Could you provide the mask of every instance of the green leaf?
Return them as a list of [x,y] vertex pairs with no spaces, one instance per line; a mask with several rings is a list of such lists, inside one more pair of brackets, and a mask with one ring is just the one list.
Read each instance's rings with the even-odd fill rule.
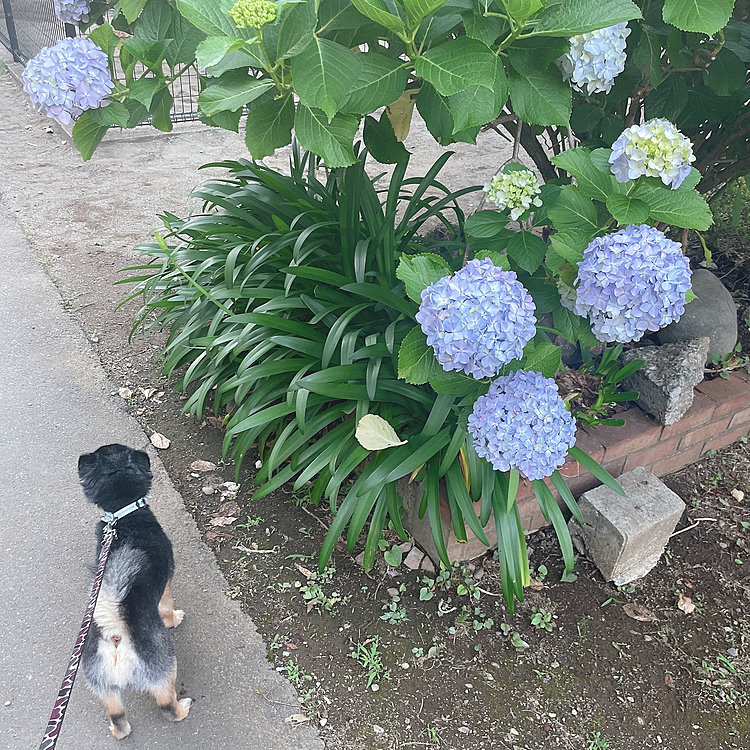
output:
[[200,93],[198,100],[199,107],[206,115],[211,116],[222,111],[234,111],[255,100],[265,92],[274,87],[274,83],[268,79],[259,79],[243,76],[242,80],[230,79],[223,83],[220,79]]
[[407,65],[401,61],[381,54],[371,53],[358,54],[361,65],[361,70],[356,82],[340,105],[340,112],[354,114],[365,114],[370,113],[381,107],[392,103],[403,94],[408,78],[409,69]]
[[492,90],[495,79],[496,69],[495,55],[487,46],[477,40],[466,37],[459,37],[434,47],[415,60],[416,74],[433,85],[440,95],[450,96],[471,86],[483,86]]
[[78,119],[73,128],[73,141],[76,148],[81,154],[84,161],[88,161],[106,133],[108,129],[108,125],[101,125],[92,118],[89,111],[85,111]]
[[357,9],[361,13],[371,20],[396,33],[405,33],[405,27],[401,18],[388,12],[386,4],[381,0],[352,0],[352,3]]
[[229,52],[242,48],[246,43],[246,41],[237,37],[221,36],[213,36],[205,39],[196,47],[196,57],[199,69],[204,70],[209,70],[213,76],[217,74],[209,69],[220,64]]
[[509,60],[514,69],[522,74],[531,75],[543,70],[551,63],[568,51],[570,47],[568,40],[564,38],[554,39],[538,37],[516,41],[508,50]]
[[487,390],[487,386],[462,372],[454,371],[446,371],[438,364],[437,373],[429,378],[429,383],[433,390],[439,395],[462,397],[472,394],[477,395]]
[[567,453],[585,469],[607,486],[618,494],[624,497],[627,496],[625,492],[617,481],[601,465],[582,450],[576,446],[572,446]]
[[474,213],[467,217],[465,224],[465,231],[469,236],[480,239],[489,239],[498,236],[503,236],[509,238],[512,231],[506,228],[510,218],[505,214],[497,211],[489,210],[482,210]]
[[553,74],[548,68],[527,76],[511,70],[509,77],[510,95],[514,110],[520,119],[528,123],[542,126],[559,125],[568,125],[572,107],[572,91],[569,85],[563,82],[559,75]]
[[422,301],[421,292],[433,283],[452,274],[451,267],[439,255],[432,253],[409,255],[402,255],[395,275],[404,283],[407,296],[419,305]]
[[173,68],[180,64],[191,63],[195,58],[198,45],[206,38],[205,34],[176,12],[172,19],[172,23],[167,33],[167,37],[173,39],[166,51],[166,58],[169,65]]
[[398,545],[394,544],[390,549],[384,552],[384,561],[390,566],[396,568],[401,564],[403,557],[403,553]]
[[284,8],[281,15],[281,19],[278,23],[278,35],[276,45],[276,61],[278,61],[292,57],[300,53],[313,41],[315,29],[317,22],[315,0],[303,0],[288,10]]
[[695,190],[673,190],[645,183],[638,191],[638,198],[642,200],[649,206],[651,219],[679,227],[704,231],[713,223],[711,211],[705,199]]
[[508,255],[519,267],[531,274],[533,274],[541,264],[544,258],[547,248],[546,244],[542,238],[526,230],[515,232],[513,237],[508,241],[507,248]]
[[645,102],[645,114],[648,119],[659,117],[667,119],[671,122],[675,122],[686,106],[688,101],[688,89],[683,76],[671,75],[660,86],[649,94]]
[[101,125],[127,128],[130,120],[130,111],[121,103],[113,101],[108,106],[87,110],[92,120]]
[[611,149],[601,148],[591,151],[591,159],[592,163],[598,170],[608,174],[612,174],[611,169],[611,165],[609,161],[612,151]]
[[651,85],[657,87],[662,83],[663,75],[661,64],[661,59],[662,49],[660,41],[656,35],[647,28],[642,27],[641,36],[635,49],[633,52],[632,57],[634,64],[638,66],[644,74],[648,74]]
[[534,347],[524,358],[523,363],[524,370],[540,372],[545,377],[552,378],[562,365],[561,354],[561,347],[548,342],[544,342]]
[[416,29],[422,21],[440,7],[446,4],[447,0],[400,0],[407,14],[407,18],[410,28]]
[[383,164],[396,164],[408,161],[410,153],[401,142],[397,140],[390,120],[384,111],[378,120],[370,116],[366,116],[363,131],[363,139],[368,151],[375,160]]
[[[746,83],[747,75],[747,66],[738,56],[724,47],[719,52],[715,59],[708,68],[705,81],[707,86],[720,96],[730,96],[740,89]],[[687,101],[687,91],[685,91],[685,104]]]
[[495,119],[503,108],[508,96],[508,85],[502,64],[498,59],[496,63],[496,71],[494,87],[490,89],[480,85],[473,85],[447,98],[447,103],[454,120],[454,133],[476,126],[482,126]]
[[599,229],[596,209],[592,201],[586,197],[574,186],[567,185],[562,187],[558,198],[548,211],[550,219],[557,230],[574,229],[583,232],[596,233]]
[[120,0],[119,4],[124,16],[129,23],[132,23],[136,20],[146,4],[149,0]]
[[280,99],[273,99],[266,103],[251,107],[248,112],[246,124],[245,139],[246,146],[253,158],[258,159],[271,155],[279,148],[288,145],[291,141],[291,135],[295,119],[295,108],[292,94]]
[[649,205],[640,199],[626,195],[620,194],[613,194],[607,200],[607,208],[612,215],[621,226],[636,224],[642,224],[647,221],[650,213]]
[[398,377],[413,385],[422,385],[437,374],[441,368],[435,357],[433,350],[427,343],[426,336],[418,325],[407,334],[400,346],[398,356]]
[[173,10],[166,0],[149,0],[146,5],[140,18],[134,34],[137,37],[153,44],[163,40],[168,36],[167,32],[171,25]]
[[92,41],[104,51],[107,56],[111,59],[121,40],[115,35],[113,27],[107,22],[95,28],[90,32],[89,37]]
[[472,12],[464,15],[464,25],[467,37],[479,40],[489,47],[494,44],[502,31],[506,27],[504,21],[499,18],[489,17],[476,13]]
[[321,110],[310,108],[300,103],[298,107],[294,122],[295,131],[301,145],[306,149],[323,157],[329,167],[345,167],[354,164],[357,160],[353,150],[353,141],[358,128],[359,120],[356,116],[336,114],[330,122]]
[[557,253],[569,263],[575,265],[583,260],[583,252],[590,242],[593,236],[590,232],[583,231],[572,228],[557,232],[551,236],[550,240],[553,249]]
[[480,260],[486,258],[490,260],[496,267],[502,270],[507,271],[511,270],[507,253],[502,253],[490,250],[479,250],[474,255],[475,258]]
[[226,36],[233,37],[254,38],[257,34],[256,30],[251,28],[238,29],[227,12],[234,6],[236,0],[177,0],[177,7],[180,14],[198,28],[210,36]]
[[581,194],[586,197],[605,202],[611,194],[624,192],[625,188],[618,183],[612,174],[606,174],[602,172],[592,163],[590,150],[584,148],[575,148],[563,152],[550,160],[556,166],[566,171],[574,177]]
[[683,31],[698,32],[713,35],[727,24],[731,16],[734,5],[734,0],[665,0],[663,11],[664,22],[670,24]]
[[137,101],[150,110],[153,98],[156,94],[165,84],[163,78],[149,77],[142,77],[134,82],[130,88],[130,97]]
[[171,117],[171,111],[174,104],[174,99],[168,87],[164,88],[159,91],[155,95],[150,109],[152,126],[157,129],[163,132],[171,132],[173,128]]
[[357,80],[362,65],[357,54],[337,43],[324,39],[315,37],[304,51],[294,57],[291,62],[292,74],[295,90],[302,104],[309,108],[316,108],[324,111],[331,121],[344,98]]
[[533,30],[536,36],[568,37],[585,33],[627,21],[641,18],[640,9],[630,0],[598,0],[594,2],[587,0],[563,0],[559,3],[550,3]]

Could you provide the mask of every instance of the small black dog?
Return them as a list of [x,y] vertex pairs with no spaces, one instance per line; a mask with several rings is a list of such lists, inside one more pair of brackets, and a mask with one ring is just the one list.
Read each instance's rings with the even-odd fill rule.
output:
[[[166,628],[179,626],[185,613],[174,609],[171,588],[174,565],[171,543],[150,509],[146,505],[121,518],[116,524],[116,537],[112,542],[99,596],[82,658],[82,668],[90,689],[102,700],[110,722],[110,730],[115,739],[122,739],[132,731],[120,696],[123,689],[150,691],[169,720],[180,721],[188,715],[191,699],[187,698],[178,701],[175,688],[176,660],[172,644]],[[115,513],[148,494],[152,478],[149,456],[145,453],[119,444],[112,444],[80,457],[78,464],[79,476],[87,499],[108,513]],[[97,526],[97,561],[100,554],[104,522]]]

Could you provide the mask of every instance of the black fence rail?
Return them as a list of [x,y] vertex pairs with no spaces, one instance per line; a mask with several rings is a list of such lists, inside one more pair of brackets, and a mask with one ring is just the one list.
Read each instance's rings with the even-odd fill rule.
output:
[[[2,11],[0,15],[0,43],[10,51],[15,61],[24,65],[43,48],[54,44],[66,37],[76,36],[77,30],[75,26],[62,23],[56,16],[52,0],[0,0]],[[174,101],[171,116],[172,122],[184,122],[198,120],[197,102],[199,90],[199,81],[195,73],[191,68],[170,86]]]

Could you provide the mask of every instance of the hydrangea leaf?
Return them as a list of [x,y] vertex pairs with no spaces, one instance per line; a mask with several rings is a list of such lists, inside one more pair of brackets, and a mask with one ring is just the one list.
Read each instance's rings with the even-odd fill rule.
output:
[[174,104],[174,99],[170,89],[165,87],[159,90],[154,97],[150,110],[152,126],[157,129],[163,132],[171,132],[173,128],[173,124],[171,118],[171,111]]
[[439,256],[433,253],[426,253],[414,255],[402,255],[395,275],[404,283],[407,296],[419,305],[422,301],[422,291],[433,283],[444,277],[451,275],[452,271],[448,263]]
[[645,102],[645,109],[646,119],[659,118],[664,118],[672,122],[676,121],[688,102],[688,88],[684,77],[674,75],[669,77],[657,88],[649,94]]
[[510,262],[507,253],[503,253],[491,250],[485,250],[481,250],[475,253],[474,257],[481,260],[485,258],[490,260],[494,265],[502,270],[507,271],[511,270]]
[[482,210],[470,215],[466,220],[465,225],[465,231],[471,237],[481,239],[488,239],[507,234],[508,238],[511,231],[506,229],[509,219],[507,214],[491,210]]
[[710,208],[704,198],[696,190],[672,190],[647,184],[638,190],[638,198],[644,201],[649,207],[650,215],[653,220],[683,228],[693,229],[704,231],[713,223],[713,219]]
[[521,120],[527,123],[544,126],[568,124],[572,107],[572,88],[563,82],[559,76],[552,73],[548,68],[528,76],[511,70],[509,77],[510,95],[514,110]]
[[198,45],[206,39],[206,35],[178,13],[174,13],[172,20],[172,24],[167,34],[172,40],[166,51],[166,59],[170,66],[175,67],[180,64],[191,63],[195,58]]
[[640,38],[636,47],[632,54],[633,63],[638,66],[643,73],[648,75],[652,86],[657,87],[661,84],[663,77],[661,62],[662,47],[659,39],[655,33],[647,28],[642,28]]
[[702,178],[701,173],[695,167],[691,167],[691,171],[690,172],[677,189],[680,190],[691,189],[696,188]]
[[366,414],[359,421],[355,433],[356,440],[366,449],[372,451],[377,451],[406,444],[409,440],[400,440],[397,434],[389,422],[377,415],[373,414]]
[[600,171],[611,175],[611,165],[609,161],[612,151],[611,149],[605,148],[599,148],[591,151],[591,160],[593,165]]
[[425,122],[428,130],[440,145],[444,146],[456,142],[476,143],[476,138],[481,126],[474,126],[454,133],[454,121],[446,99],[438,93],[432,85],[425,82],[422,87],[416,99],[416,105]]
[[127,128],[130,118],[130,111],[122,104],[118,102],[111,102],[107,106],[94,109],[88,111],[90,118],[101,125]]
[[502,110],[508,98],[508,84],[502,63],[497,59],[496,64],[496,72],[494,85],[492,89],[477,85],[473,85],[447,98],[447,102],[454,121],[454,133],[476,126],[482,126],[496,118]]
[[494,84],[496,72],[496,59],[494,53],[482,42],[464,36],[441,44],[429,50],[415,61],[416,74],[433,85],[440,95],[450,96],[471,86],[477,85],[492,89]]
[[406,336],[399,347],[398,360],[398,377],[413,385],[422,385],[432,378],[438,376],[442,369],[435,358],[433,350],[427,343],[426,336],[417,324]]
[[630,0],[597,0],[596,4],[588,0],[567,0],[555,4],[549,3],[547,9],[541,16],[534,30],[535,36],[570,37],[628,21],[641,18],[641,10]]
[[233,78],[223,83],[220,78],[217,83],[208,87],[201,92],[198,99],[199,106],[206,115],[211,116],[221,111],[234,111],[255,100],[265,92],[274,87],[274,83],[269,79],[258,79],[243,75],[239,80]]
[[105,23],[92,30],[89,36],[92,42],[102,49],[109,58],[111,58],[121,41],[115,34],[112,26],[108,23]]
[[549,208],[548,213],[551,220],[556,229],[574,229],[586,232],[596,233],[599,229],[596,209],[592,201],[586,197],[574,186],[567,185],[562,187],[559,195],[553,206]]
[[136,20],[146,4],[149,0],[120,0],[120,7],[126,19],[129,23],[133,23]]
[[[730,96],[740,89],[745,84],[747,76],[747,66],[738,56],[728,49],[722,48],[715,59],[707,69],[706,85],[714,91],[718,96]],[[684,102],[687,103],[687,91]]]
[[727,24],[731,16],[734,5],[734,0],[664,0],[663,17],[665,23],[671,24],[682,31],[697,32],[713,35]]
[[480,41],[489,47],[495,42],[505,26],[504,22],[501,18],[487,17],[471,12],[464,15],[464,25],[467,36]]
[[177,0],[177,6],[179,13],[199,29],[211,36],[239,36],[247,39],[257,37],[257,31],[248,27],[244,29],[238,29],[227,12],[234,6],[236,0]]
[[406,11],[407,15],[407,20],[410,28],[416,28],[425,18],[447,2],[447,0],[401,0],[402,5]]
[[336,115],[330,121],[323,111],[300,104],[297,109],[294,123],[295,131],[301,145],[306,149],[323,157],[329,167],[344,167],[349,166],[357,161],[352,144],[358,128],[359,121],[357,117],[349,115]]
[[389,12],[385,3],[381,0],[352,0],[352,3],[357,9],[361,13],[371,20],[396,33],[405,33],[405,28],[403,20],[399,17]]
[[609,211],[616,220],[622,227],[631,224],[643,224],[648,220],[650,212],[649,205],[638,198],[631,196],[620,194],[613,194],[607,200],[606,204]]
[[[140,17],[134,36],[142,39],[153,44],[166,38],[172,20],[173,10],[166,0],[151,0],[146,5]],[[120,6],[124,8],[122,2]]]
[[288,145],[291,141],[291,135],[295,118],[295,107],[292,95],[288,95],[281,99],[275,99],[250,107],[247,117],[245,139],[246,146],[253,158],[258,159],[271,155],[279,148]]
[[[241,48],[246,44],[245,40],[232,36],[213,36],[205,39],[196,47],[196,57],[198,65],[201,70],[208,70],[213,75],[221,75],[209,69],[220,64],[227,54]],[[260,63],[259,58],[256,62]],[[248,65],[252,64],[248,61]]]
[[130,88],[130,97],[142,104],[148,109],[150,109],[153,98],[159,89],[164,85],[162,79],[151,77],[142,77],[134,82]]
[[400,60],[375,53],[364,53],[358,55],[361,65],[361,71],[356,81],[339,107],[341,112],[352,114],[365,114],[370,113],[383,106],[393,103],[403,94],[408,78],[408,66]]
[[[314,37],[314,33],[317,22],[316,9],[316,3],[308,0],[307,2],[298,2],[290,8],[286,7],[282,10],[280,19],[278,23],[278,35],[276,41],[276,57],[274,62],[292,57],[302,52],[310,44]],[[263,27],[263,31],[265,39],[266,27]]]
[[515,70],[523,74],[530,75],[546,69],[548,65],[569,50],[570,44],[566,38],[553,39],[537,37],[531,37],[514,43],[508,50],[509,61]]
[[363,139],[368,151],[375,160],[383,164],[397,164],[408,160],[411,154],[396,137],[390,119],[384,111],[378,120],[370,116],[366,116],[363,131]]
[[580,147],[565,151],[551,159],[554,165],[566,171],[573,176],[582,195],[605,203],[609,196],[615,193],[624,193],[627,189],[618,183],[611,173],[605,174],[592,164],[591,153],[587,148]]
[[545,377],[552,378],[560,368],[562,363],[561,352],[561,347],[548,342],[542,342],[542,343],[532,347],[528,353],[525,352],[523,363],[526,370],[539,372]]
[[330,40],[314,37],[311,43],[299,54],[292,58],[291,66],[295,92],[306,107],[312,107],[325,111],[329,121],[333,119],[341,103],[357,80],[362,65],[358,54]]
[[519,267],[531,274],[535,272],[543,260],[547,249],[546,245],[542,238],[526,230],[515,233],[508,243],[507,248],[508,255]]
[[90,112],[84,112],[75,123],[73,130],[73,139],[75,147],[81,154],[84,161],[88,161],[106,133],[109,126],[98,123],[91,117]]
[[583,259],[583,252],[591,240],[593,236],[590,232],[581,231],[574,228],[570,228],[554,233],[551,238],[551,244],[555,251],[569,263],[575,265]]
[[438,365],[438,372],[432,377],[428,381],[432,389],[439,395],[462,397],[480,393],[486,390],[487,385],[461,372],[452,371],[448,372],[443,370]]

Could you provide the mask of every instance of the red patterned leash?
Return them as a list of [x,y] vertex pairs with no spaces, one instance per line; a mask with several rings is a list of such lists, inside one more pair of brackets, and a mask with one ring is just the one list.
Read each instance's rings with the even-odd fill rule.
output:
[[38,750],[51,750],[55,748],[79,666],[84,645],[89,631],[100,589],[111,544],[116,535],[115,527],[119,519],[138,509],[147,505],[148,495],[113,514],[107,512],[102,519],[105,523],[99,563],[92,586],[89,602],[56,700],[44,735]]

